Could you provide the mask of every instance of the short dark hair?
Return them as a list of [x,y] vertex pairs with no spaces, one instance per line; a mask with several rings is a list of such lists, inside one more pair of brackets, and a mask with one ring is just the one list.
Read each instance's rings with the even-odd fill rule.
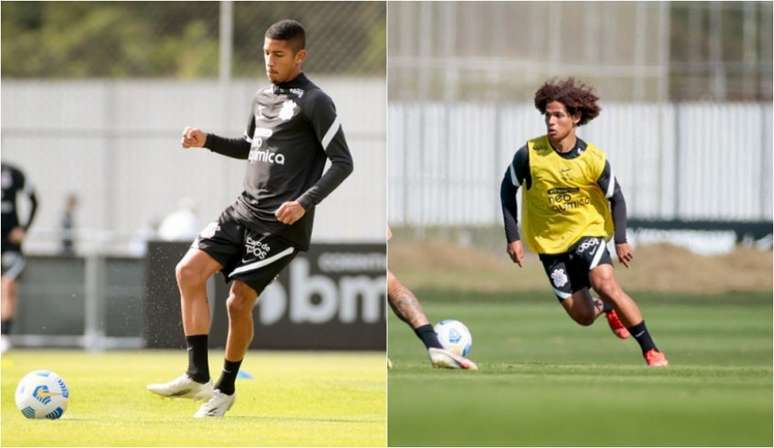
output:
[[562,103],[565,107],[570,115],[575,115],[580,113],[580,119],[578,126],[584,125],[599,115],[601,108],[596,102],[600,99],[593,91],[593,87],[580,83],[576,84],[574,78],[571,77],[565,80],[556,80],[548,81],[535,93],[535,107],[544,115],[548,103],[555,101]]
[[273,24],[266,30],[265,37],[270,39],[288,41],[295,51],[305,48],[305,30],[302,24],[296,20],[288,19],[284,19]]

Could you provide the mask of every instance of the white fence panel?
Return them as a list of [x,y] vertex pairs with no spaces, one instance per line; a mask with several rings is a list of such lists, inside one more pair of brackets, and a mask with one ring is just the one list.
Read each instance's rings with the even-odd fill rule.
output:
[[[772,220],[771,104],[701,103],[607,103],[598,119],[579,129],[579,135],[606,151],[625,195],[630,217],[644,219]],[[417,225],[467,225],[500,223],[499,184],[514,153],[529,138],[543,134],[545,130],[542,118],[532,105],[506,105],[490,103],[396,103],[390,104],[389,114],[390,188],[389,214],[391,223]]]
[[[20,165],[37,188],[40,201],[39,214],[26,246],[33,251],[52,251],[56,242],[34,237],[50,234],[58,228],[66,194],[74,191],[81,201],[75,220],[79,228],[125,240],[153,221],[157,221],[174,209],[180,197],[192,197],[197,203],[198,216],[203,225],[215,219],[224,208],[233,202],[242,190],[245,162],[202,151],[189,151],[179,148],[180,132],[187,125],[234,137],[242,135],[248,120],[250,102],[255,91],[268,83],[262,80],[238,80],[225,85],[212,81],[145,80],[109,81],[36,81],[4,80],[2,84],[2,160]],[[383,241],[386,221],[386,87],[384,78],[313,78],[334,100],[353,155],[355,172],[317,211],[314,239],[322,241]]]

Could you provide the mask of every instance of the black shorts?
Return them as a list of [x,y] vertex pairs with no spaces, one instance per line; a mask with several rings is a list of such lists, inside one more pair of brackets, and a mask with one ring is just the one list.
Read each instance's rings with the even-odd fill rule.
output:
[[3,237],[2,242],[2,253],[1,257],[2,267],[2,277],[16,279],[20,277],[26,265],[26,262],[20,245],[9,241]]
[[555,254],[540,254],[539,257],[549,278],[555,294],[560,301],[567,299],[576,291],[590,287],[589,272],[601,264],[612,264],[611,256],[607,249],[606,240],[601,237],[583,237],[574,244],[567,253]]
[[222,272],[227,282],[237,279],[245,283],[260,294],[263,290],[291,261],[297,255],[298,250],[286,240],[275,235],[257,233],[238,222],[226,211],[220,216],[218,221],[210,224],[199,234],[191,247],[200,249],[208,254],[223,266]]

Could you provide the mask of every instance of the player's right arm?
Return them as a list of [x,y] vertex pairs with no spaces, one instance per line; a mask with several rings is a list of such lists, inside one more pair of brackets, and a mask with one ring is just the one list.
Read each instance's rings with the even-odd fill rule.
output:
[[526,146],[518,150],[514,156],[505,173],[501,183],[500,196],[503,214],[503,219],[506,236],[507,244],[506,250],[513,262],[517,264],[521,267],[524,259],[524,252],[518,229],[518,215],[517,196],[518,188],[526,183],[527,189],[531,183],[529,172],[528,155],[528,150]]
[[249,136],[254,134],[255,122],[254,118],[251,114],[245,134],[240,138],[225,138],[212,133],[206,133],[202,130],[197,128],[186,127],[182,133],[181,144],[183,148],[205,147],[216,153],[230,157],[240,159],[247,159],[251,148],[251,140]]

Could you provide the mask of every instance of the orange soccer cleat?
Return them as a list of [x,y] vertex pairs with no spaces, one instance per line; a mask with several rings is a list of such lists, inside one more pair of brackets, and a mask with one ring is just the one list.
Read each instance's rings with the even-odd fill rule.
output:
[[664,353],[661,352],[654,348],[649,350],[643,354],[648,367],[667,367],[669,364]]
[[625,339],[631,336],[629,332],[616,314],[615,309],[605,313],[608,323],[611,329],[616,336],[621,339]]

